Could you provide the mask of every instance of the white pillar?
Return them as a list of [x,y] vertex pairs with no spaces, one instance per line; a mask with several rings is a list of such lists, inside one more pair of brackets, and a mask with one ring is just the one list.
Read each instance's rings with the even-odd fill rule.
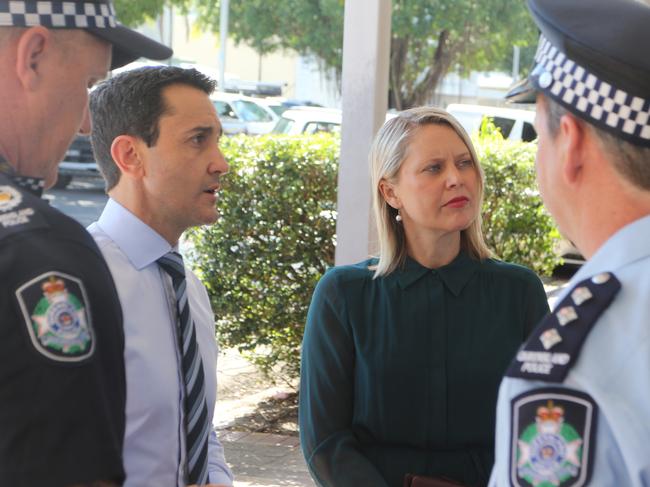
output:
[[341,152],[338,181],[338,203],[336,265],[349,264],[365,259],[375,250],[375,231],[371,208],[371,192],[368,165],[368,152],[375,133],[384,122],[388,98],[388,78],[391,30],[391,0],[354,0],[345,2],[342,80],[342,106],[343,110]]
[[221,0],[220,9],[220,39],[219,62],[219,71],[218,90],[223,92],[225,89],[225,73],[226,55],[228,35],[229,7],[229,0]]

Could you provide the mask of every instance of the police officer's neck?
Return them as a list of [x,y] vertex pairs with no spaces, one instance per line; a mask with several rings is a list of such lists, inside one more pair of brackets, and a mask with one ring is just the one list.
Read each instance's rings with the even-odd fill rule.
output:
[[573,223],[569,222],[566,228],[572,228],[571,235],[573,241],[586,258],[591,258],[606,241],[624,227],[650,214],[650,191],[641,189],[612,170],[608,177],[601,173],[601,179],[594,182],[591,188],[583,193],[572,213],[575,217]]

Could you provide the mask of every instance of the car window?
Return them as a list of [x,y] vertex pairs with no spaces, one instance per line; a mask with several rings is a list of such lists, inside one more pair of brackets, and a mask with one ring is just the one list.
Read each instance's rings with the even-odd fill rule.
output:
[[303,131],[306,134],[313,134],[319,132],[340,133],[340,125],[335,123],[321,122],[308,122]]
[[276,115],[281,116],[283,112],[287,110],[287,107],[286,107],[282,105],[269,105],[269,107]]
[[212,101],[215,107],[219,118],[231,118],[238,119],[237,115],[229,103],[222,101]]
[[240,118],[247,122],[272,122],[273,120],[272,116],[262,108],[256,104],[252,102],[244,100],[234,100],[232,103]]
[[280,118],[273,130],[273,133],[285,134],[289,133],[295,121],[288,118],[283,118],[285,117],[281,118]]
[[499,117],[490,117],[493,121],[494,125],[499,129],[501,133],[504,138],[508,138],[512,129],[514,125],[515,121],[514,119]]
[[537,139],[537,134],[535,130],[533,125],[527,122],[524,122],[522,134],[522,140],[525,142],[531,142]]

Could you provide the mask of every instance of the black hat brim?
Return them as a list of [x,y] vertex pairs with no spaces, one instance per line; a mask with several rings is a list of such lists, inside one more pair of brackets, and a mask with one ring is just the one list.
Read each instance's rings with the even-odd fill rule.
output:
[[172,56],[173,52],[170,48],[118,23],[115,27],[109,28],[86,28],[90,33],[112,44],[113,49],[111,69],[115,69],[121,67],[142,57],[154,60],[163,60]]
[[505,96],[507,103],[525,104],[535,103],[537,95],[537,90],[528,76],[513,85],[509,90]]

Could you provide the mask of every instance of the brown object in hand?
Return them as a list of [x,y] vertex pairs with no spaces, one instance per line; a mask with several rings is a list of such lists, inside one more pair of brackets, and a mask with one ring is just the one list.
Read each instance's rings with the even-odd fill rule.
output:
[[435,478],[410,474],[406,474],[404,478],[404,487],[461,487],[464,485],[453,480],[439,477]]

